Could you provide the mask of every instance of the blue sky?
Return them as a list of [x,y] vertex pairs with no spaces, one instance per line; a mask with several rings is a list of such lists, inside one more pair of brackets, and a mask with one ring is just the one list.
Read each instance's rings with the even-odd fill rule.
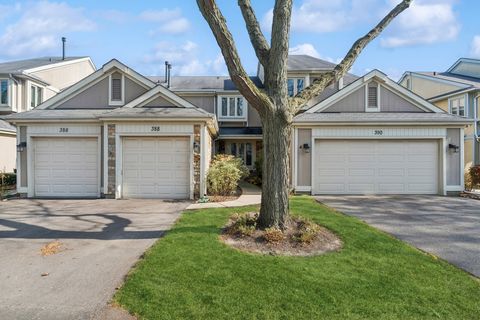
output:
[[[117,58],[131,67],[147,75],[163,74],[163,62],[168,59],[173,65],[173,74],[187,75],[226,74],[226,69],[216,43],[194,0],[174,1],[104,1],[12,1],[0,0],[0,61],[61,54],[61,36],[67,36],[67,55],[90,55],[98,68],[112,58]],[[480,1],[468,0],[414,0],[412,7],[405,12],[377,39],[362,54],[353,67],[352,72],[360,75],[374,68],[380,69],[396,79],[406,70],[443,71],[460,57],[480,57],[480,25],[478,21]],[[335,62],[341,59],[352,43],[381,19],[399,0],[296,0],[294,4],[290,47],[293,52],[310,54]],[[246,70],[255,75],[257,64],[236,0],[218,0],[232,32]],[[257,16],[268,39],[274,0],[252,0]]]

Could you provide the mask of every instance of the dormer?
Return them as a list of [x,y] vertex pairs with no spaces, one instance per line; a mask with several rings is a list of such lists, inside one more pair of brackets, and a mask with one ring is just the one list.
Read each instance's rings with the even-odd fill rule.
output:
[[475,59],[461,58],[453,65],[446,71],[449,73],[453,74],[467,77],[471,77],[480,79],[480,59]]

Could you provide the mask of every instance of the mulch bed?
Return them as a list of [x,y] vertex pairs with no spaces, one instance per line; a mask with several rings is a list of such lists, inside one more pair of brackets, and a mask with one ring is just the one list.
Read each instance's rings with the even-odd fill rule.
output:
[[241,196],[242,192],[241,188],[238,187],[235,193],[236,194],[228,195],[209,195],[208,198],[208,202],[221,202],[232,201],[236,200]]
[[[252,234],[248,235],[236,234],[231,234],[228,229],[235,221],[230,219],[220,236],[220,240],[229,246],[237,249],[243,251],[268,255],[281,256],[309,256],[320,255],[328,252],[340,250],[343,244],[339,237],[327,229],[319,225],[314,239],[308,243],[298,242],[295,238],[299,231],[298,224],[301,220],[293,217],[284,232],[284,239],[276,242],[269,242],[264,239],[265,231],[263,230],[255,229]],[[252,215],[255,213],[249,213]]]

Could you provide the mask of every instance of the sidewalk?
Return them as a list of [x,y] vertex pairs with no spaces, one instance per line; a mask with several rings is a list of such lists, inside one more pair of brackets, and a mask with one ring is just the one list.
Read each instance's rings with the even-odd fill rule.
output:
[[260,204],[261,200],[261,189],[256,186],[243,181],[238,184],[242,190],[242,195],[237,199],[232,201],[218,202],[196,203],[190,205],[185,209],[188,210],[200,209],[209,208],[224,208],[237,207]]

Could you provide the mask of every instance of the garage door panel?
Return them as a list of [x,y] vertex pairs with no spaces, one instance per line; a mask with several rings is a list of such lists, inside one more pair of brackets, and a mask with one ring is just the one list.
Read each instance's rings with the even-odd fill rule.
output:
[[315,164],[313,193],[323,194],[327,193],[332,194],[413,194],[417,193],[434,194],[438,193],[438,145],[437,141],[407,140],[348,140],[344,141],[324,140],[317,140],[315,147]]
[[[135,138],[125,137],[123,140],[123,183],[123,196],[127,198],[155,198],[184,199],[189,198],[190,160],[190,148],[189,150],[190,140],[188,137],[139,137]],[[140,161],[132,161],[137,158]],[[138,157],[134,158],[133,154]]]
[[40,197],[99,197],[99,184],[98,142],[97,138],[77,138],[57,137],[45,138],[34,138],[35,149],[34,156],[34,195]]

